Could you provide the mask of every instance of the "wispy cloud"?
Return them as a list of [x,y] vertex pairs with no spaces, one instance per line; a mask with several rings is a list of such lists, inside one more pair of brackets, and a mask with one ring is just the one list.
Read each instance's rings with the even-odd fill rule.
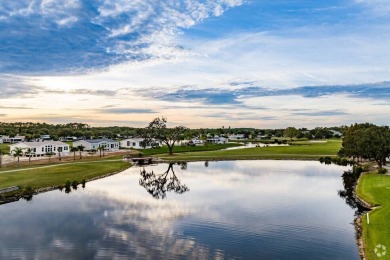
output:
[[297,112],[291,113],[291,115],[300,116],[318,117],[327,117],[340,116],[346,115],[350,114],[343,111],[334,110],[330,110],[326,111],[326,110],[324,111],[306,112]]
[[128,61],[138,61],[148,59],[170,59],[183,54],[184,50],[174,40],[182,28],[188,28],[202,21],[211,16],[221,16],[225,10],[242,4],[242,0],[220,0],[198,1],[193,0],[183,1],[176,0],[172,1],[137,0],[133,1],[83,0],[73,0],[64,2],[41,0],[33,1],[1,1],[0,6],[0,44],[1,54],[0,71],[7,72],[32,73],[83,71],[87,69],[103,68],[112,64]]
[[147,114],[156,113],[156,112],[150,109],[142,109],[124,108],[104,108],[98,110],[99,112],[109,114]]
[[[169,93],[165,93],[161,91],[155,92],[152,90],[148,92],[143,91],[145,96],[153,96],[154,98],[169,101],[194,101],[211,105],[242,105],[245,98],[258,97],[289,96],[300,96],[308,98],[316,98],[325,96],[340,95],[346,95],[366,99],[390,100],[390,82],[381,82],[379,83],[374,83],[355,85],[338,85],[316,86],[306,86],[288,89],[273,89],[262,87],[243,87],[235,89],[219,88],[199,89],[195,86],[182,89]],[[234,86],[240,86],[240,84],[234,84]],[[262,107],[258,107],[260,110]]]
[[29,96],[37,94],[40,90],[40,88],[33,88],[31,85],[25,78],[21,77],[8,75],[4,75],[0,74],[0,99],[5,99],[13,97],[19,97],[17,98]]
[[0,109],[8,109],[23,110],[27,110],[34,109],[34,108],[22,106],[0,106]]

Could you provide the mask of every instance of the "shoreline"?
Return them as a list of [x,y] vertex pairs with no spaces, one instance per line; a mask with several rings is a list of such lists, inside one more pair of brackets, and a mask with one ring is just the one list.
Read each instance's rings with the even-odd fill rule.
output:
[[[366,260],[365,247],[364,241],[363,236],[364,238],[363,231],[363,227],[362,223],[364,215],[366,214],[362,214],[356,218],[354,222],[356,234],[356,240],[358,248],[359,255],[362,260]],[[373,210],[375,207],[358,196],[357,192],[357,188],[360,182],[362,176],[367,173],[363,173],[359,176],[358,180],[353,189],[354,191],[354,197],[357,202],[358,203],[369,210],[367,213]]]
[[[20,192],[20,188],[19,190],[12,192],[2,194],[2,198],[0,198],[0,205],[18,201],[22,198],[28,196],[23,196]],[[86,183],[89,182],[107,177],[117,174],[126,170],[134,166],[134,164],[129,163],[127,168],[122,169],[96,176],[91,178],[85,179]],[[62,185],[50,186],[46,187],[38,188],[33,191],[31,195],[32,196],[51,191],[59,189],[64,185],[60,184]]]
[[380,206],[376,206],[366,201],[358,195],[357,190],[358,187],[360,183],[361,179],[364,175],[368,174],[374,170],[375,169],[370,169],[369,171],[365,172],[362,173],[359,177],[357,182],[354,187],[354,197],[357,203],[366,208],[367,208],[367,212],[357,217],[354,222],[356,233],[356,237],[359,253],[361,259],[366,260],[367,259],[365,250],[366,246],[364,242],[363,221],[363,217],[367,214],[373,210],[382,207]]

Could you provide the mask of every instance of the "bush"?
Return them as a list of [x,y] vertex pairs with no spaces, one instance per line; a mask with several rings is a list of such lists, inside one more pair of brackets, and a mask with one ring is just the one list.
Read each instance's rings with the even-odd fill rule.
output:
[[378,174],[386,174],[387,173],[387,169],[383,168],[382,169],[378,169]]
[[81,182],[82,186],[82,188],[85,188],[86,180],[84,178]]
[[77,180],[73,180],[72,185],[73,189],[75,189],[76,190],[79,183]]
[[22,189],[21,194],[22,198],[28,201],[31,201],[34,193],[34,189],[30,186],[27,186]]
[[71,191],[71,181],[69,180],[67,180],[65,184],[65,193],[70,193]]
[[363,172],[363,168],[360,166],[355,166],[354,165],[353,170],[354,173],[359,175],[360,174]]

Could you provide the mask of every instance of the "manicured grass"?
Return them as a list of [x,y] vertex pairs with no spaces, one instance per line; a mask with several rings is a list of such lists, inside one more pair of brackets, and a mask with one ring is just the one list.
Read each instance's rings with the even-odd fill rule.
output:
[[67,179],[71,181],[75,180],[80,181],[84,179],[88,180],[92,178],[123,170],[129,167],[129,163],[120,160],[116,161],[108,161],[102,160],[100,161],[90,162],[68,163],[57,165],[51,165],[34,169],[21,169],[21,171],[5,172],[0,172],[0,188],[15,186],[22,186],[20,187],[30,186],[34,189],[63,185],[64,185]]
[[0,144],[0,150],[2,150],[2,152],[9,153],[10,151],[10,145],[8,144]]
[[[230,143],[226,144],[211,144],[199,146],[174,146],[173,153],[174,153],[194,152],[199,151],[211,151],[225,149],[230,147],[234,147],[241,146],[241,144],[233,143]],[[163,154],[169,154],[168,147],[164,146],[159,148],[143,149],[139,149],[138,151],[142,153],[146,156],[150,155]]]
[[370,174],[366,174],[360,177],[359,184],[357,188],[357,193],[359,197],[373,205],[380,206],[369,212],[369,225],[367,221],[367,214],[363,216],[362,222],[363,232],[363,239],[365,247],[365,251],[367,259],[378,259],[374,251],[376,246],[379,244],[386,246],[387,250],[387,255],[379,259],[382,259],[390,259],[390,176],[371,173]]
[[238,159],[314,159],[318,159],[325,156],[336,156],[341,146],[341,140],[329,140],[324,143],[316,143],[306,142],[300,145],[286,146],[282,146],[250,148],[231,150],[210,151],[202,152],[181,153],[175,154],[172,156],[159,156],[163,159],[168,160],[215,160]]

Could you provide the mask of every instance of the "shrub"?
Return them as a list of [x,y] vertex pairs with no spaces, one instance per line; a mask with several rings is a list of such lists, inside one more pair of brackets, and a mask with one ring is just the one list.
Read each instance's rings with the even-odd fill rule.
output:
[[354,166],[353,168],[353,172],[357,174],[361,174],[363,172],[363,168],[360,166]]
[[81,182],[82,186],[82,188],[85,188],[86,180],[84,178]]
[[387,169],[383,168],[382,169],[378,169],[378,174],[386,174],[387,173]]
[[23,188],[21,192],[21,196],[24,197],[22,198],[28,201],[31,201],[34,193],[34,189],[30,186],[27,186]]
[[67,180],[65,184],[65,193],[70,193],[71,191],[71,181],[69,180]]
[[73,189],[75,189],[76,190],[79,183],[77,180],[73,180],[72,185]]

